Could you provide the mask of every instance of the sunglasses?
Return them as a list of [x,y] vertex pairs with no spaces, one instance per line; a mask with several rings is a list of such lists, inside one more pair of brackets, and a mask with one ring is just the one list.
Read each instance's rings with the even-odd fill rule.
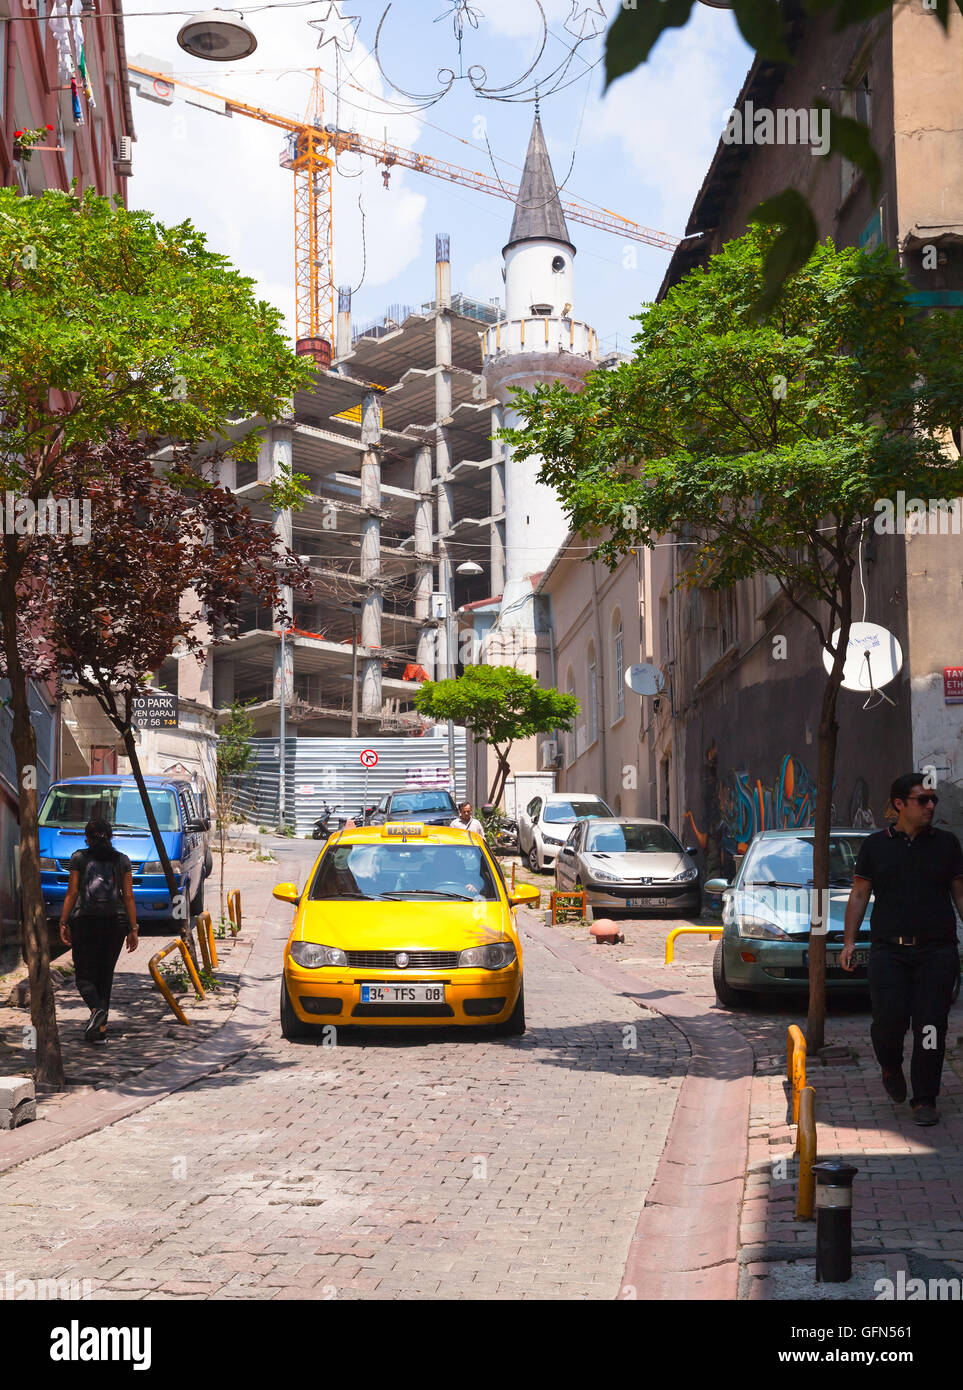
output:
[[916,801],[922,806],[931,804],[935,807],[938,803],[938,796],[934,794],[925,794],[923,795],[906,797],[905,800],[910,801]]

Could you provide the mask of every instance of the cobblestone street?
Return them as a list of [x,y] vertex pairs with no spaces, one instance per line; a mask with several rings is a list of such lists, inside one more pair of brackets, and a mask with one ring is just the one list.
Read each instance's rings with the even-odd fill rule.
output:
[[525,936],[529,1031],[519,1041],[426,1032],[341,1037],[339,1046],[283,1042],[275,1022],[265,1040],[238,1063],[98,1132],[23,1163],[5,1176],[0,1213],[0,1242],[6,1267],[30,1279],[89,1280],[92,1297],[143,1298],[545,1297],[611,1299],[618,1297],[630,1241],[663,1148],[689,1053],[676,1027],[583,973]]

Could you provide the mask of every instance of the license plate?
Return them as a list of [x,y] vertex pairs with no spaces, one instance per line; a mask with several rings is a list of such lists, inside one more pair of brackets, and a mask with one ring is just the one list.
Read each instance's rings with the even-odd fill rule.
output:
[[378,1003],[382,1002],[408,1004],[445,1003],[445,986],[433,984],[415,984],[407,986],[382,984],[362,984],[361,989],[361,1003]]
[[669,900],[664,897],[651,897],[647,898],[631,898],[627,900],[627,906],[636,908],[655,907],[664,907],[669,905]]
[[[852,953],[851,965],[855,967],[867,967],[869,962],[869,950],[857,950]],[[826,951],[826,968],[838,968],[840,965],[841,951]],[[808,951],[803,953],[803,966],[808,968]]]

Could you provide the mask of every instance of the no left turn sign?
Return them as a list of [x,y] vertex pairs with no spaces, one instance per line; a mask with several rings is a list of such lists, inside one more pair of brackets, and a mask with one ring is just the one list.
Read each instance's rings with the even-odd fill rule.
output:
[[370,748],[361,751],[360,760],[362,765],[367,768],[372,768],[376,766],[378,762],[378,755],[376,751]]

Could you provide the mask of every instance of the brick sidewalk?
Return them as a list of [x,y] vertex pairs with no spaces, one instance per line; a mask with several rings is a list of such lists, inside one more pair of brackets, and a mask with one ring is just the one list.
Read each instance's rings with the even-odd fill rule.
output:
[[[914,1125],[908,1102],[896,1107],[883,1092],[869,1037],[869,1004],[857,995],[829,1001],[825,1041],[846,1046],[850,1054],[837,1063],[809,1062],[808,1081],[815,1089],[818,1157],[844,1159],[859,1168],[854,1187],[853,1231],[854,1279],[850,1285],[817,1286],[814,1277],[815,1222],[795,1220],[797,1168],[794,1157],[795,1129],[789,1125],[791,1094],[785,1071],[786,1031],[791,1023],[805,1028],[805,995],[790,999],[770,998],[729,1011],[717,1005],[711,981],[711,962],[716,943],[699,937],[678,941],[674,966],[664,966],[665,937],[676,922],[623,922],[624,944],[595,948],[584,927],[564,925],[552,929],[591,953],[663,988],[666,1001],[683,994],[707,1016],[719,1018],[751,1046],[753,1058],[748,1157],[739,1230],[740,1298],[874,1298],[877,1278],[963,1278],[963,1012],[960,1000],[951,1011],[938,1126],[926,1129]],[[653,992],[645,1000],[657,1010],[665,1007]],[[545,889],[549,879],[530,879]]]
[[[53,1119],[65,1104],[92,1091],[121,1085],[212,1038],[230,1018],[236,1006],[239,981],[271,899],[278,866],[253,862],[247,853],[229,853],[225,866],[225,890],[233,886],[241,890],[243,915],[242,933],[216,940],[219,964],[215,974],[221,988],[197,1000],[192,989],[174,996],[190,1021],[189,1027],[178,1023],[147,971],[149,959],[171,939],[172,933],[142,935],[133,954],[123,949],[117,967],[111,1003],[110,1034],[105,1045],[86,1044],[82,1032],[90,1012],[78,995],[72,973],[56,989],[56,1010],[67,1083],[66,1091],[38,1096],[38,1119]],[[24,1046],[30,1023],[30,1009],[9,1007],[0,1009],[0,1075],[32,1074],[32,1057]],[[219,917],[219,866],[216,860],[207,896],[212,918]],[[179,954],[166,959],[180,964]],[[0,1156],[5,1138],[0,1134]]]

